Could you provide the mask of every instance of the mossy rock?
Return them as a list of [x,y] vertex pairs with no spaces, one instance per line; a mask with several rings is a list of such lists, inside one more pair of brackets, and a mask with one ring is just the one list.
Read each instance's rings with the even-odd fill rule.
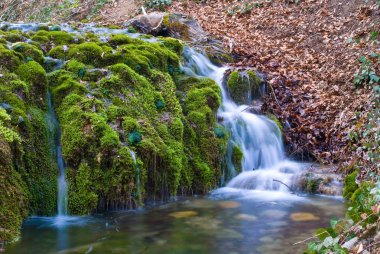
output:
[[108,42],[109,42],[109,44],[115,48],[120,45],[127,44],[129,44],[135,42],[136,40],[124,34],[115,34],[111,35]]
[[[17,55],[14,51],[3,48],[0,48],[0,66],[4,66],[6,68],[10,71],[15,71],[21,63],[22,56],[18,54]],[[20,58],[21,56],[21,60]]]
[[72,45],[69,49],[67,57],[67,59],[76,59],[76,60],[85,64],[97,66],[98,67],[102,65],[102,55],[104,51],[103,50],[98,44],[91,42],[86,42],[88,43],[84,43],[77,45]]
[[48,52],[48,54],[47,55],[51,57],[56,59],[60,59],[65,60],[67,54],[66,50],[64,46],[58,46],[53,48]]
[[33,60],[37,62],[42,65],[45,61],[45,59],[42,51],[40,50],[36,47],[32,45],[25,43],[18,43],[12,46],[13,50],[22,54],[25,60]]
[[26,63],[19,66],[16,72],[22,80],[26,82],[29,86],[29,90],[32,97],[37,105],[41,106],[45,105],[45,101],[47,93],[47,75],[43,67],[38,63],[34,61],[31,61]]
[[345,177],[344,182],[343,197],[345,197],[347,199],[351,199],[351,198],[354,193],[359,187],[359,186],[356,182],[356,178],[359,172],[360,171],[356,170],[355,171],[349,174]]
[[282,125],[280,120],[273,114],[269,114],[271,113],[267,114],[267,117],[275,123],[279,130],[280,130],[281,134],[283,134],[283,125]]
[[235,145],[232,148],[232,150],[231,159],[236,172],[238,173],[242,171],[242,167],[243,153],[239,147]]
[[261,92],[260,91],[261,87],[260,86],[262,82],[260,78],[256,74],[256,73],[250,70],[244,71],[240,71],[234,70],[236,71],[232,71],[228,77],[227,83],[227,87],[230,93],[231,98],[238,104],[250,104],[252,100],[259,97]]

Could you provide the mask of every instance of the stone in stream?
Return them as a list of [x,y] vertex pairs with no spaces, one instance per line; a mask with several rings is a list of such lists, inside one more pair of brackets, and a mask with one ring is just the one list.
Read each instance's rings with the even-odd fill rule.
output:
[[193,218],[189,218],[189,219],[186,223],[194,227],[205,230],[209,232],[213,230],[219,230],[220,226],[221,228],[222,223],[220,220],[214,219],[210,217],[191,217]]
[[219,231],[216,237],[219,238],[238,239],[242,239],[243,237],[243,235],[236,231],[231,229],[224,229],[220,231]]
[[182,218],[184,218],[196,216],[199,214],[195,211],[180,211],[178,212],[174,212],[169,214],[169,216],[173,217],[177,219]]
[[252,222],[257,220],[257,217],[253,215],[247,214],[239,214],[235,216],[236,219],[246,221],[250,221]]
[[291,220],[294,221],[298,222],[303,221],[315,221],[320,220],[320,218],[311,213],[292,213],[290,216]]
[[218,204],[218,205],[223,208],[229,209],[233,208],[237,208],[237,207],[241,206],[241,204],[237,202],[233,201],[223,201]]
[[262,216],[273,219],[280,219],[286,216],[287,213],[284,211],[271,209],[269,210],[265,210],[265,211],[261,213],[261,217]]

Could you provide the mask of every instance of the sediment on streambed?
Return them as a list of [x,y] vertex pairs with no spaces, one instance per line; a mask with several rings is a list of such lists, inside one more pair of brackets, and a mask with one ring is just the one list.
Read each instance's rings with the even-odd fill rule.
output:
[[[223,128],[217,124],[216,113],[221,101],[219,88],[211,79],[189,77],[181,72],[180,57],[183,46],[179,40],[168,38],[148,39],[134,35],[119,34],[107,35],[107,39],[90,32],[86,33],[60,31],[60,26],[41,26],[29,31],[12,30],[5,26],[0,33],[0,115],[1,190],[7,190],[1,197],[1,218],[0,242],[13,240],[18,237],[22,219],[29,215],[55,215],[57,210],[57,184],[58,170],[54,148],[54,129],[49,126],[48,90],[51,94],[52,105],[60,126],[62,151],[65,162],[68,187],[68,210],[71,215],[89,214],[97,210],[111,210],[137,207],[140,201],[148,197],[160,199],[178,194],[204,193],[217,186],[221,175],[228,136],[224,132]],[[132,157],[131,150],[136,154],[136,163]],[[142,191],[137,189],[140,182]]]

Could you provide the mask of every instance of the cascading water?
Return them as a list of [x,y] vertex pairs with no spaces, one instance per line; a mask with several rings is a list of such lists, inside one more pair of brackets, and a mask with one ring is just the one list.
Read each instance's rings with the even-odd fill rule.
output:
[[[240,147],[243,153],[242,168],[243,172],[236,176],[233,166],[231,162],[231,158],[227,158],[231,170],[230,175],[235,176],[227,185],[227,187],[239,189],[273,190],[284,191],[288,191],[287,186],[277,181],[290,185],[294,174],[300,170],[299,164],[287,160],[284,152],[283,143],[280,130],[274,122],[262,115],[253,114],[247,111],[248,105],[237,105],[230,97],[227,90],[223,85],[223,76],[228,67],[218,67],[212,64],[206,56],[190,48],[186,48],[184,53],[185,57],[185,64],[184,71],[189,75],[201,76],[213,79],[219,86],[222,92],[222,106],[219,108],[218,115],[222,122],[223,126],[230,132],[230,145],[236,145]],[[226,156],[230,157],[231,153]]]
[[140,169],[138,164],[137,161],[135,152],[132,150],[130,150],[130,153],[133,159],[135,165],[137,176],[137,189],[138,201],[138,205],[139,207],[142,203],[141,196],[141,186],[140,181],[141,183],[140,176]]
[[66,216],[68,213],[67,205],[68,203],[67,192],[68,194],[68,188],[65,176],[65,164],[63,159],[60,139],[61,137],[60,126],[52,104],[51,95],[48,91],[48,108],[47,121],[50,131],[52,140],[53,154],[55,155],[59,171],[58,182],[58,193],[57,202],[58,212],[58,216]]

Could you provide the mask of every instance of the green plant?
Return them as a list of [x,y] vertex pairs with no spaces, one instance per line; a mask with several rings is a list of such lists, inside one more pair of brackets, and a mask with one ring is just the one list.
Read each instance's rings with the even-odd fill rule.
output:
[[145,4],[146,8],[151,9],[164,10],[166,6],[170,6],[172,4],[172,0],[146,0]]
[[[380,60],[380,54],[372,53],[371,53],[369,58],[365,56],[361,56],[359,60],[361,64],[359,71],[355,73],[354,78],[354,83],[355,87],[359,87],[364,85],[367,84],[378,84],[380,80],[380,78],[377,74],[374,69],[373,62],[375,59]],[[380,88],[375,88],[378,89]]]

